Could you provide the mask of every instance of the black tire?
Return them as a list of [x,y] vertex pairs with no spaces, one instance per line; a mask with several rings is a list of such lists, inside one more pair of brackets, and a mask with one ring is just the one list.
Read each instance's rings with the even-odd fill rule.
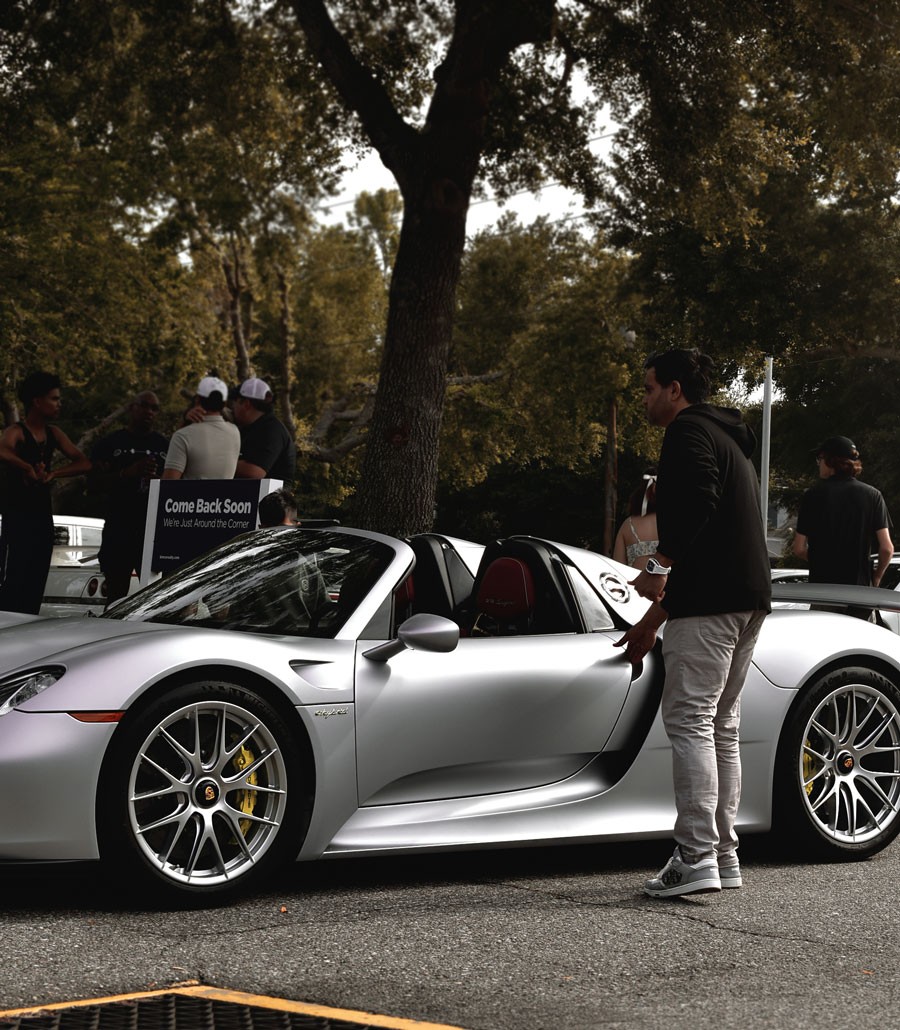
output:
[[153,899],[201,902],[252,889],[267,873],[297,856],[309,821],[311,785],[296,737],[282,716],[270,703],[243,686],[219,681],[200,681],[175,687],[123,721],[102,768],[97,817],[101,859],[116,882],[148,892]]
[[849,667],[833,671],[810,685],[789,717],[780,742],[775,772],[775,828],[780,842],[796,855],[827,860],[867,858],[886,847],[900,833],[900,690],[891,680],[867,668]]

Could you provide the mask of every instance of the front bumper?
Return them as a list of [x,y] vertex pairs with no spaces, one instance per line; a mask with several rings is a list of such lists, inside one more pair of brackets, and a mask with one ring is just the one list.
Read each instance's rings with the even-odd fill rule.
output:
[[101,764],[116,724],[83,723],[64,713],[37,713],[14,711],[0,718],[0,861],[86,861],[99,859],[96,829],[96,794]]

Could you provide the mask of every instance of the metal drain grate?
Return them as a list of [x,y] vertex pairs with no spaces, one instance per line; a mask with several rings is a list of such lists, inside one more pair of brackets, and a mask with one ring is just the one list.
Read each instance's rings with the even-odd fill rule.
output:
[[0,1012],[0,1030],[382,1030],[389,1027],[398,1030],[461,1030],[454,1027],[339,1009],[334,1009],[200,986],[82,1002]]
[[350,1022],[290,1012],[281,1012],[249,1005],[173,995],[163,995],[20,1016],[0,1023],[0,1030],[360,1030],[371,1027],[370,1023]]

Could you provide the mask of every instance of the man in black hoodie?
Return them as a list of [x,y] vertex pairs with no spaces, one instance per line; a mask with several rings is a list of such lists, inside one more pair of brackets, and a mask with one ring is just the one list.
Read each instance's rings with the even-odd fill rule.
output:
[[739,698],[764,616],[770,609],[771,577],[760,511],[758,481],[750,457],[757,441],[737,411],[709,405],[712,360],[696,350],[671,350],[646,361],[644,405],[650,422],[666,428],[658,469],[657,490],[658,550],[632,584],[640,595],[653,602],[644,617],[620,641],[632,663],[639,664],[655,641],[657,631],[668,618],[662,646],[666,672],[661,712],[672,747],[676,807],[675,852],[664,868],[644,885],[645,893],[659,898],[742,886],[734,824],[740,798]]

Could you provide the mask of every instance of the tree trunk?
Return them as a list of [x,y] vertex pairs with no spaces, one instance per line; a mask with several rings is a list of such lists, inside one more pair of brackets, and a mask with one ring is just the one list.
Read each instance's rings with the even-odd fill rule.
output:
[[386,166],[394,173],[404,201],[403,223],[392,277],[387,328],[379,382],[352,516],[358,526],[403,536],[430,529],[434,518],[440,432],[456,290],[465,240],[465,223],[473,183],[478,172],[493,95],[512,52],[523,44],[549,40],[554,30],[555,0],[455,0],[454,31],[445,58],[434,71],[435,89],[424,126],[418,132],[405,122],[373,71],[361,63],[332,20],[324,0],[290,0],[311,49],[350,110],[354,111]]
[[218,248],[220,262],[229,297],[228,321],[235,348],[237,377],[240,382],[250,377],[251,370],[248,341],[249,332],[245,329],[243,305],[249,303],[245,295],[246,276],[243,257],[243,248],[239,240],[233,238],[230,242],[230,258],[225,252],[225,245]]
[[402,536],[428,530],[434,521],[439,445],[455,299],[464,244],[468,189],[463,202],[459,189],[444,181],[433,190],[421,189],[418,200],[407,201],[391,286],[388,319],[378,387],[353,512],[354,525]]
[[279,321],[281,371],[282,387],[280,393],[281,418],[292,438],[296,438],[296,425],[291,402],[291,388],[293,381],[293,332],[290,305],[290,291],[287,277],[282,267],[275,267],[278,283],[280,312]]

